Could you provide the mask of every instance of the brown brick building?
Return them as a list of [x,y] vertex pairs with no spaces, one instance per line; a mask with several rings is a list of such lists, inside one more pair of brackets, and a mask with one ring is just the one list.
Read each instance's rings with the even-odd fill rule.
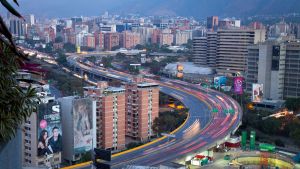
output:
[[139,140],[143,141],[147,141],[151,136],[156,135],[153,132],[152,127],[154,119],[158,117],[159,109],[159,87],[157,84],[144,82],[143,79],[135,79],[134,82],[126,84],[126,100],[127,98],[126,107],[126,135]]

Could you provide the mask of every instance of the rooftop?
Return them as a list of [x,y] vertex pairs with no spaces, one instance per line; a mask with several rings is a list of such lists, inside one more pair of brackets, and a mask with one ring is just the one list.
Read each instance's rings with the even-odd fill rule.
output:
[[124,88],[120,87],[109,87],[105,89],[104,92],[123,92],[126,90]]

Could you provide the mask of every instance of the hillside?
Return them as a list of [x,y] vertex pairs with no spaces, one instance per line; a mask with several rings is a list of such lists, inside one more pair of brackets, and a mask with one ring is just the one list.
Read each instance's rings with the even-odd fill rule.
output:
[[278,15],[295,12],[300,14],[300,0],[83,0],[67,0],[51,1],[29,0],[27,1],[20,1],[21,6],[19,9],[27,13],[32,13],[43,16],[60,17],[79,15],[98,15],[106,11],[107,11],[119,14],[138,13],[145,15],[170,15],[193,16],[197,18],[204,18],[209,15],[230,16],[234,16],[241,17],[257,15]]

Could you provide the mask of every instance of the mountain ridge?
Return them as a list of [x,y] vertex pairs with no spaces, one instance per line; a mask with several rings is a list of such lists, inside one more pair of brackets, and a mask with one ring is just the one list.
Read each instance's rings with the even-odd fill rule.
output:
[[300,13],[300,0],[150,0],[85,0],[66,0],[52,1],[32,0],[20,1],[20,7],[16,8],[26,13],[32,13],[38,15],[52,17],[62,17],[79,16],[81,15],[86,16],[99,15],[105,11],[107,11],[118,14],[138,13],[142,15],[168,15],[191,16],[198,18],[205,18],[211,15],[216,15],[226,17],[230,17],[234,16],[239,17],[244,17],[256,15],[280,15],[290,13]]

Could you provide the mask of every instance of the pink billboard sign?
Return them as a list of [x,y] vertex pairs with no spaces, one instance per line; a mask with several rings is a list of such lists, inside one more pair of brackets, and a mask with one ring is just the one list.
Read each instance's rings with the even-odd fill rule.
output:
[[243,84],[244,78],[242,77],[235,77],[234,80],[234,92],[237,94],[243,94]]

